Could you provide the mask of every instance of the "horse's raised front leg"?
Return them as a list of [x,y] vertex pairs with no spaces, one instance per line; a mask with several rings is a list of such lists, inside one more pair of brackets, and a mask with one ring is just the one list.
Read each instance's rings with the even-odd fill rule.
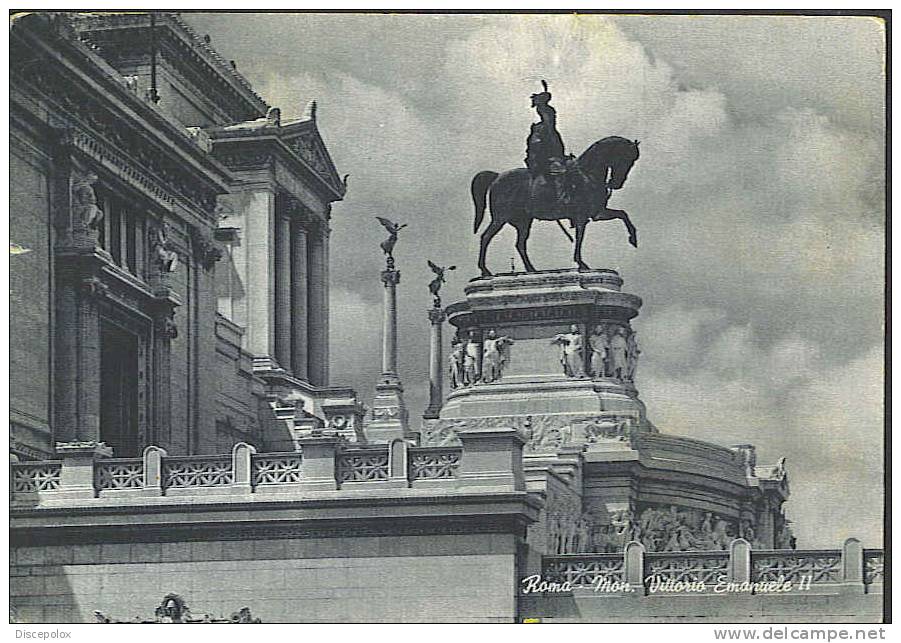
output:
[[580,270],[590,270],[589,266],[582,260],[582,247],[586,226],[586,222],[576,223],[576,234],[574,256],[574,260]]
[[532,220],[529,219],[524,221],[518,221],[514,223],[517,233],[516,248],[523,262],[526,272],[537,272],[529,258],[527,252],[527,242],[530,232]]
[[492,273],[487,269],[486,262],[487,249],[492,239],[500,230],[503,226],[504,222],[492,217],[488,227],[482,234],[480,240],[480,248],[478,264],[483,277],[491,276]]
[[616,218],[622,220],[627,229],[629,236],[629,243],[634,247],[638,248],[637,231],[626,212],[622,210],[606,209],[606,212],[611,213],[610,219]]

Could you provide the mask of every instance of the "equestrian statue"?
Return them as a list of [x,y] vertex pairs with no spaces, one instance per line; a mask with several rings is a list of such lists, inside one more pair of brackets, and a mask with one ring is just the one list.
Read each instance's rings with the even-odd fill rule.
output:
[[622,187],[639,155],[639,142],[616,136],[607,137],[595,142],[579,156],[566,155],[562,138],[556,128],[556,111],[550,104],[551,97],[546,82],[542,80],[544,91],[531,95],[531,104],[536,110],[540,120],[532,125],[527,140],[525,168],[517,168],[499,174],[492,171],[481,171],[472,178],[471,191],[475,209],[474,233],[478,232],[484,219],[486,204],[490,207],[490,223],[481,236],[478,265],[483,276],[491,276],[486,264],[487,246],[506,223],[517,230],[516,248],[528,273],[536,271],[527,254],[527,241],[533,220],[556,220],[568,237],[573,240],[560,220],[568,220],[576,233],[573,259],[581,270],[590,269],[583,260],[581,251],[586,226],[589,221],[621,219],[628,230],[630,244],[637,248],[637,232],[625,211],[607,208],[612,191]]

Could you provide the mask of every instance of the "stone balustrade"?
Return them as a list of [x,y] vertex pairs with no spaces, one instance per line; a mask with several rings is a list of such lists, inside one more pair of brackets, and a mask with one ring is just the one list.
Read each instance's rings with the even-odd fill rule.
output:
[[[733,540],[728,551],[646,552],[644,546],[634,541],[626,545],[623,553],[544,555],[542,562],[542,579],[549,583],[564,584],[573,589],[590,589],[602,595],[598,588],[615,587],[627,583],[640,594],[651,593],[712,593],[719,592],[758,593],[775,591],[774,586],[791,588],[782,591],[804,591],[812,588],[847,589],[853,592],[870,593],[875,589],[880,592],[883,581],[884,553],[882,549],[864,549],[856,538],[848,538],[839,550],[752,550],[750,544],[742,538]],[[727,583],[737,584],[733,590],[724,588]],[[769,590],[762,585],[769,584]]]
[[136,498],[296,493],[401,487],[406,488],[442,488],[472,491],[471,484],[460,475],[463,467],[482,484],[493,484],[483,489],[517,491],[523,489],[522,472],[515,464],[522,445],[514,432],[507,435],[494,431],[495,439],[488,440],[482,435],[473,440],[463,438],[464,447],[413,447],[403,440],[396,440],[386,445],[351,446],[334,436],[319,436],[302,440],[302,452],[258,453],[250,444],[237,443],[230,454],[171,456],[157,446],[147,446],[141,458],[112,458],[109,449],[97,444],[58,445],[59,460],[11,463],[11,501],[13,505],[38,506],[47,503],[58,506],[72,500],[132,497]]

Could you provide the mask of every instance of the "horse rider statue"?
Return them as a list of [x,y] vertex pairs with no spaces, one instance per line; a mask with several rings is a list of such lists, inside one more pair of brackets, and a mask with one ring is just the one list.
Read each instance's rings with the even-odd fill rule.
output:
[[551,95],[546,81],[542,79],[543,92],[531,94],[531,106],[537,110],[540,121],[532,124],[527,138],[525,163],[532,177],[532,194],[534,199],[545,185],[553,187],[554,203],[565,202],[564,177],[567,167],[564,144],[556,126],[556,110],[550,105]]

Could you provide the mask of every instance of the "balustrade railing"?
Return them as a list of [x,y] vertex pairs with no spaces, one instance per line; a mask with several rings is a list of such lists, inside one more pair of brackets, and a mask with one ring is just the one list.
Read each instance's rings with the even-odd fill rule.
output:
[[144,487],[144,464],[142,458],[130,458],[114,459],[98,460],[94,465],[95,479],[95,487],[98,491],[107,490],[136,489]]
[[625,562],[623,554],[611,553],[605,554],[544,556],[542,577],[549,582],[560,583],[568,582],[573,587],[597,587],[605,581],[625,583]]
[[864,581],[866,585],[883,583],[884,577],[884,551],[880,549],[864,549]]
[[252,483],[254,487],[268,485],[294,484],[302,481],[302,457],[300,453],[293,452],[277,453],[255,454],[251,456]]
[[463,447],[413,447],[401,439],[378,445],[348,445],[337,436],[319,435],[301,439],[302,452],[257,453],[252,445],[237,443],[230,454],[170,456],[161,448],[148,445],[141,458],[113,458],[111,449],[100,442],[76,442],[57,445],[60,460],[11,463],[12,503],[33,506],[46,502],[56,505],[92,498],[119,502],[133,492],[134,497],[195,495],[199,497],[251,493],[274,494],[339,491],[343,488],[366,489],[409,487],[461,488],[466,485],[472,491],[482,485],[496,489],[507,484],[512,492],[522,487],[522,482],[514,483],[514,478],[523,474],[513,465],[521,447],[515,433],[498,430],[487,436],[479,434],[469,448],[487,456],[465,459]]
[[452,479],[457,477],[462,453],[460,448],[447,447],[429,448],[409,448],[409,480],[431,480]]
[[342,452],[337,456],[336,471],[338,483],[367,482],[387,480],[389,476],[389,451],[387,447],[383,449],[373,449],[369,448],[348,450]]
[[228,485],[233,483],[234,478],[231,458],[227,456],[176,456],[164,458],[163,474],[164,485],[166,489],[199,487],[212,487]]
[[724,551],[692,551],[690,552],[659,552],[645,554],[645,568],[643,576],[661,582],[670,581],[674,583],[715,584],[725,577],[729,570],[729,553]]
[[11,464],[13,493],[18,494],[52,491],[60,490],[61,480],[61,461],[33,461],[32,462]]
[[773,551],[754,551],[751,555],[751,576],[753,581],[777,581],[782,580],[797,583],[803,579],[808,580],[813,584],[842,582],[842,550],[775,550]]
[[644,546],[636,542],[629,543],[623,553],[591,554],[572,554],[544,556],[542,560],[542,580],[557,587],[564,582],[571,588],[597,588],[605,583],[629,583],[631,588],[639,587],[650,593],[682,591],[689,586],[693,592],[721,593],[726,592],[755,593],[772,591],[773,586],[790,589],[781,591],[807,591],[818,587],[827,592],[838,591],[836,587],[858,587],[860,591],[872,591],[867,587],[883,583],[884,553],[882,549],[862,549],[859,541],[852,538],[846,541],[841,549],[815,550],[751,550],[749,543],[740,539],[734,540],[727,551],[646,552]]

